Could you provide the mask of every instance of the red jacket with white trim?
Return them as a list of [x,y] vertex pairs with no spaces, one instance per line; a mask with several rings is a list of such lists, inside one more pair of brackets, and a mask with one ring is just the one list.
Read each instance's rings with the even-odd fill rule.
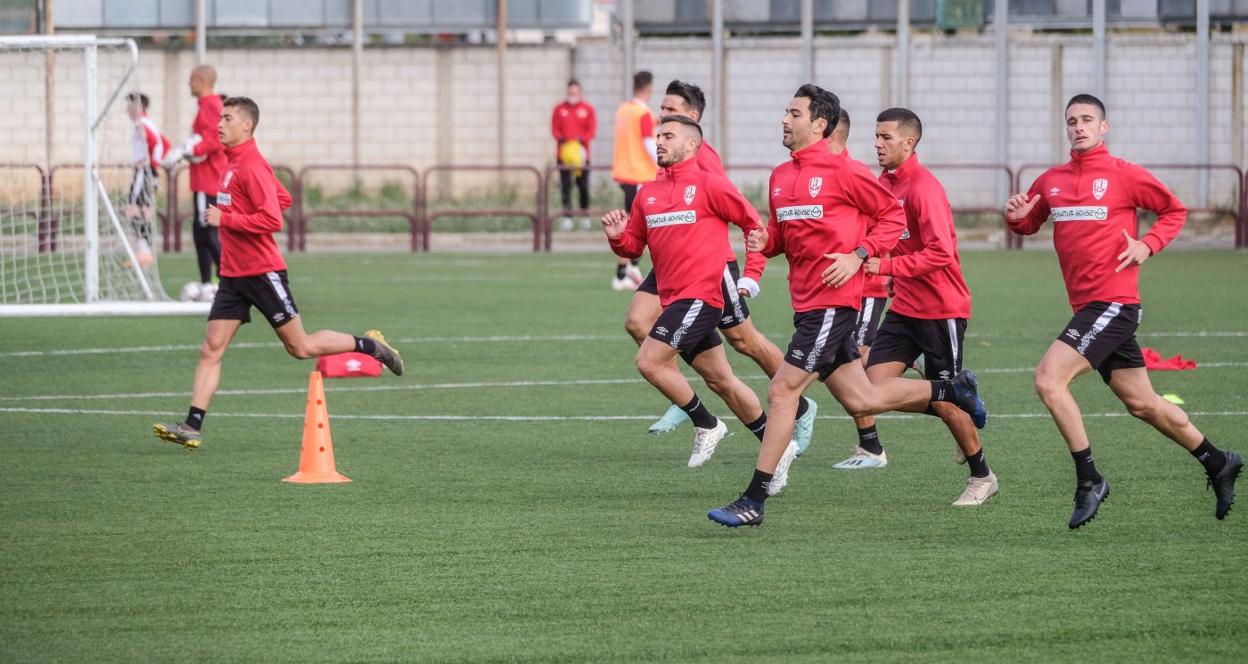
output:
[[745,233],[761,227],[758,213],[727,178],[700,169],[695,159],[688,159],[661,170],[656,180],[641,187],[634,202],[626,229],[620,237],[609,241],[613,251],[624,258],[636,258],[648,245],[659,288],[661,306],[683,299],[698,299],[722,310],[724,304],[721,286],[725,268],[724,256],[729,253],[728,224],[738,225]]
[[871,257],[883,255],[893,248],[906,225],[905,214],[895,199],[861,162],[832,155],[824,141],[817,142],[791,155],[791,160],[774,168],[770,179],[768,241],[763,252],[768,257],[784,253],[790,264],[789,282],[793,309],[798,313],[838,307],[860,309],[865,273],[860,270],[844,285],[836,289],[823,284],[821,273],[830,265],[827,253],[851,253],[861,244]]
[[[722,163],[722,159],[714,148],[708,142],[704,141],[696,154],[697,165],[703,170],[727,178],[726,171]],[[745,266],[740,276],[750,278],[758,282],[766,268],[766,257],[759,253],[747,252],[745,258]],[[734,261],[738,259],[730,244],[726,257],[726,261]]]
[[253,138],[245,142],[225,149],[228,163],[217,194],[217,206],[222,212],[219,230],[221,249],[220,275],[226,277],[253,276],[287,268],[272,234],[281,231],[283,224],[282,211],[292,204],[291,196],[274,174],[272,168],[258,149]]
[[1138,239],[1137,207],[1156,212],[1159,218],[1142,240],[1155,255],[1176,238],[1186,220],[1187,210],[1180,200],[1148,170],[1129,161],[1112,156],[1103,144],[1085,152],[1072,152],[1070,162],[1046,170],[1028,189],[1027,199],[1039,194],[1041,199],[1026,218],[1008,224],[1013,231],[1026,235],[1034,234],[1051,217],[1054,222],[1054,243],[1072,308],[1076,311],[1094,301],[1135,304],[1140,302],[1138,285],[1139,265],[1134,265],[1115,272],[1121,261],[1117,257],[1127,247],[1123,231]]
[[961,271],[954,220],[946,193],[938,179],[920,163],[917,155],[912,155],[894,171],[881,173],[880,182],[892,192],[905,211],[908,225],[890,256],[881,259],[880,274],[894,277],[894,298],[890,310],[912,318],[935,320],[957,318],[967,319],[971,317],[971,300],[969,290]]
[[595,137],[597,129],[596,113],[594,107],[583,100],[575,104],[570,103],[565,100],[557,104],[552,113],[551,126],[551,132],[557,143],[556,148],[556,162],[559,163],[558,144],[568,140],[579,140],[585,150],[587,162],[590,157],[590,141]]

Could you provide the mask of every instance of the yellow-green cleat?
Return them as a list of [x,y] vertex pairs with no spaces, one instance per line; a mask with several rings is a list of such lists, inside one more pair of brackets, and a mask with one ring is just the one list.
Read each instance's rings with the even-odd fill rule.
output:
[[380,361],[396,376],[402,376],[404,369],[404,363],[398,351],[386,341],[380,330],[368,330],[364,336],[374,341],[376,346],[373,356]]
[[189,450],[194,450],[200,447],[202,440],[201,432],[188,426],[184,423],[168,424],[158,423],[153,426],[154,433],[162,440],[169,443],[180,445]]

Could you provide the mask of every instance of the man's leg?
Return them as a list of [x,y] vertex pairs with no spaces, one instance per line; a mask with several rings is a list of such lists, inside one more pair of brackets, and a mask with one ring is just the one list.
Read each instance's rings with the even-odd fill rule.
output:
[[580,176],[576,178],[576,182],[579,192],[579,200],[582,226],[583,230],[589,230],[591,225],[589,210],[590,210],[590,194],[589,183],[590,165],[587,161],[585,166],[582,170]]
[[[832,466],[837,469],[848,470],[882,468],[887,465],[887,457],[876,427],[875,416],[852,417],[858,439],[851,452],[852,456]],[[875,342],[887,302],[887,298],[864,297],[861,301],[854,338],[864,368],[869,366],[868,358],[872,347]],[[904,344],[900,350],[907,350],[908,344]]]
[[727,435],[727,426],[711,413],[697,395],[674,363],[677,350],[668,344],[647,336],[640,346],[636,358],[637,367],[640,374],[674,404],[678,404],[694,424],[695,430],[692,453],[688,464],[690,468],[698,467],[710,458],[719,442]]
[[199,359],[194,376],[191,402],[186,421],[170,424],[157,423],[152,430],[164,441],[181,445],[189,449],[197,449],[202,441],[201,431],[206,412],[219,385],[222,359],[224,352],[244,321],[240,320],[219,319],[208,321],[200,351]]
[[690,364],[695,371],[703,378],[709,388],[719,396],[742,423],[753,430],[750,423],[758,423],[760,434],[762,422],[758,422],[764,413],[757,395],[733,373],[722,346],[716,346],[697,355]]
[[756,328],[751,319],[748,318],[738,324],[721,330],[731,346],[738,352],[752,359],[770,379],[775,376],[781,364],[782,354],[778,346],[765,336]]
[[561,229],[565,231],[572,230],[573,224],[571,217],[571,202],[572,174],[571,170],[560,168],[559,170],[562,218],[561,216]]
[[[643,343],[662,311],[652,270],[635,292],[626,317],[625,329],[639,346]],[[689,418],[679,405],[672,403],[661,417],[649,426],[648,432],[652,434],[669,433]],[[670,360],[672,368],[677,370],[675,353]]]

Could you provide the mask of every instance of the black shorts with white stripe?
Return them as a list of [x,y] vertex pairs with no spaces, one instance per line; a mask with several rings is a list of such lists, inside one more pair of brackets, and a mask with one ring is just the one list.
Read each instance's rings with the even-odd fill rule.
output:
[[871,347],[875,338],[887,304],[887,298],[874,298],[864,297],[859,312],[855,337],[857,345],[861,347]]
[[716,326],[721,314],[721,309],[714,307],[699,299],[684,299],[673,302],[663,310],[649,334],[651,338],[669,345],[678,350],[686,363],[690,363],[701,353],[722,344],[722,340],[716,330]]
[[127,203],[142,208],[153,206],[159,182],[158,178],[148,164],[135,169],[127,199]]
[[238,277],[222,277],[207,320],[238,320],[244,323],[250,322],[250,308],[254,306],[259,309],[273,328],[281,327],[298,316],[298,311],[289,287],[287,271],[283,270],[254,276]]
[[889,310],[878,330],[867,362],[868,367],[891,362],[900,362],[906,367],[911,366],[920,354],[924,356],[925,377],[930,380],[949,379],[963,369],[963,343],[968,319],[916,319]]
[[1084,306],[1072,318],[1057,339],[1075,350],[1088,361],[1091,366],[1099,372],[1103,380],[1108,383],[1114,370],[1145,367],[1142,351],[1134,335],[1142,318],[1142,310],[1139,304],[1125,304],[1114,302],[1095,301]]
[[[726,264],[721,281],[721,290],[725,305],[718,325],[718,329],[728,329],[741,324],[750,318],[749,308],[744,298],[740,296],[735,283],[740,277],[738,262],[734,260]],[[653,268],[636,290],[658,296],[658,291],[657,277]]]
[[817,373],[822,382],[843,364],[858,361],[860,357],[855,337],[857,322],[857,312],[850,308],[833,308],[797,313],[793,316],[795,331],[784,357],[786,362],[809,373]]

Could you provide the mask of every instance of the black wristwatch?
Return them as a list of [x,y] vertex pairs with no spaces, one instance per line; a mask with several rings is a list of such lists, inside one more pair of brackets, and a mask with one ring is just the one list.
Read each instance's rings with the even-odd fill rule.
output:
[[869,255],[867,251],[864,247],[860,245],[854,249],[854,254],[858,256],[860,260],[865,261],[868,259]]

